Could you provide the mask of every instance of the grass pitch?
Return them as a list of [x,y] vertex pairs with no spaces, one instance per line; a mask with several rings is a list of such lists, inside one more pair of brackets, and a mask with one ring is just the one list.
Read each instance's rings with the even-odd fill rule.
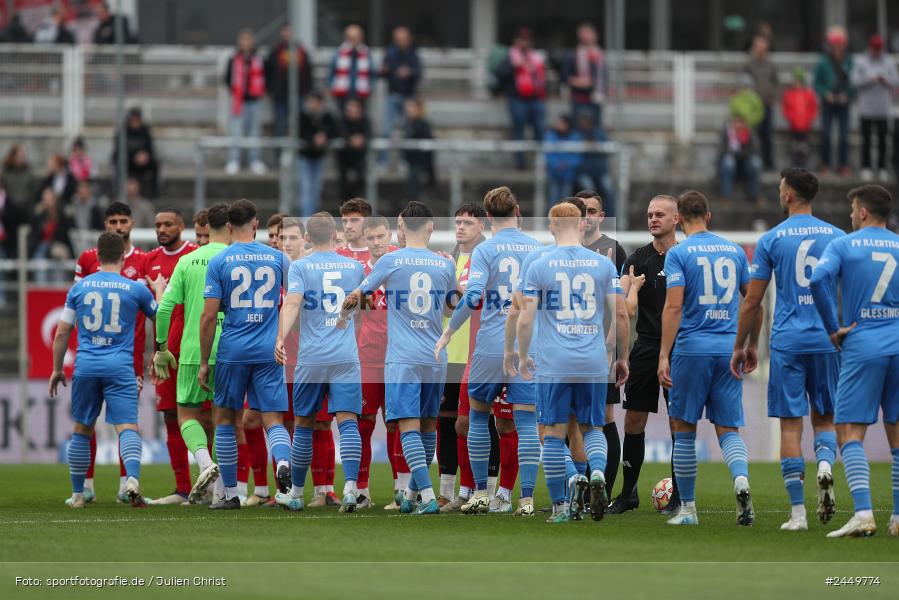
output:
[[[831,524],[823,526],[814,519],[814,464],[807,465],[806,504],[810,513],[809,532],[789,533],[778,530],[790,511],[777,464],[754,464],[749,467],[757,522],[751,529],[736,526],[731,480],[724,464],[700,464],[697,488],[700,526],[671,528],[652,508],[648,496],[653,483],[667,474],[667,465],[645,464],[640,489],[643,502],[638,511],[560,526],[544,524],[544,514],[526,520],[508,515],[414,517],[382,510],[391,495],[392,483],[388,465],[372,466],[372,492],[379,507],[344,516],[331,507],[294,513],[278,509],[253,508],[221,513],[201,507],[165,506],[139,510],[114,503],[118,467],[98,467],[96,481],[99,499],[82,511],[73,511],[62,504],[70,492],[65,465],[0,466],[0,559],[0,597],[194,597],[205,591],[230,597],[272,597],[272,592],[291,597],[392,597],[414,591],[436,598],[557,595],[567,593],[621,592],[630,597],[700,597],[817,596],[834,592],[826,577],[880,577],[880,585],[840,585],[840,596],[895,597],[899,576],[899,539],[888,536],[886,526],[892,506],[889,465],[872,465],[872,487],[879,532],[873,539],[827,540],[824,533],[842,525],[851,516],[850,498],[840,464],[836,468],[838,512]],[[142,484],[146,495],[154,497],[170,493],[174,483],[168,465],[144,466]],[[130,581],[128,586],[91,587],[64,582],[53,589],[50,578],[118,576]],[[541,476],[535,500],[538,506],[548,506],[549,500]],[[193,577],[225,577],[225,586],[212,581],[193,581]],[[42,584],[27,586],[15,577],[36,577]]]

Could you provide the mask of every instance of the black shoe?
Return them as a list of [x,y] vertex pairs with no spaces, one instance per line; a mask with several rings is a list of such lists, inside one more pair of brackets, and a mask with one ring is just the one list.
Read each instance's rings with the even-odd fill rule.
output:
[[605,481],[597,477],[590,479],[589,485],[591,493],[591,515],[593,520],[598,522],[602,520],[608,507],[608,498],[605,485]]
[[292,483],[290,470],[289,466],[282,464],[277,468],[277,483],[279,490],[282,494],[286,494],[290,490]]
[[678,512],[681,506],[681,502],[678,500],[672,499],[666,507],[660,511],[659,510],[660,514],[666,517],[671,517],[675,516]]
[[612,502],[607,511],[610,514],[620,514],[632,510],[636,510],[639,506],[639,496],[635,493],[630,496],[626,497],[622,494],[616,497]]
[[233,498],[227,499],[223,499],[218,502],[211,505],[209,507],[210,510],[233,510],[240,509],[241,507],[240,499],[236,496],[231,497]]

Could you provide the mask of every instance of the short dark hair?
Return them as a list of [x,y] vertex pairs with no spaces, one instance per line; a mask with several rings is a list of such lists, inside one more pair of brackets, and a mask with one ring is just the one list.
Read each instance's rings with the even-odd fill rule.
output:
[[170,206],[164,206],[157,209],[156,214],[165,213],[170,213],[175,214],[178,220],[183,222],[183,216],[181,210],[177,208]]
[[241,227],[250,223],[257,217],[257,210],[255,204],[248,200],[244,199],[240,199],[231,203],[228,209],[228,222],[235,227]]
[[688,221],[705,218],[710,210],[708,200],[701,192],[694,190],[686,190],[679,195],[677,200],[678,212]]
[[586,217],[587,213],[587,209],[586,205],[582,199],[578,197],[574,196],[575,197],[566,197],[561,199],[558,204],[566,203],[577,207],[581,214],[582,218]]
[[281,222],[287,215],[284,213],[275,213],[268,219],[267,223],[266,228],[276,227],[280,226]]
[[203,227],[209,225],[208,218],[208,209],[202,209],[194,215],[192,222],[195,226],[199,226]]
[[602,198],[600,194],[593,190],[581,190],[576,193],[574,197],[584,200],[589,199],[595,198],[599,203],[600,209],[604,209],[604,203]]
[[516,198],[514,194],[508,186],[502,186],[489,190],[485,195],[483,203],[488,215],[498,218],[504,218],[516,216],[515,210],[518,206]]
[[812,173],[806,169],[795,167],[783,169],[780,174],[786,185],[790,187],[800,198],[806,202],[811,202],[817,193],[819,186],[818,178]]
[[106,209],[104,213],[104,217],[107,218],[111,216],[115,216],[122,215],[130,218],[132,215],[131,207],[127,204],[122,202],[117,201],[111,203]]
[[277,228],[281,231],[291,228],[299,228],[301,236],[305,235],[306,229],[304,224],[301,218],[297,217],[291,217],[287,216],[282,219]]
[[125,244],[123,238],[119,235],[114,233],[104,232],[98,237],[97,246],[97,253],[100,264],[113,264],[119,262],[122,258],[125,252]]
[[426,204],[416,201],[410,201],[402,211],[399,216],[403,218],[403,224],[405,229],[411,231],[419,231],[425,227],[427,223],[433,221],[434,215],[432,211]]
[[207,219],[210,229],[217,230],[221,230],[227,225],[229,218],[229,205],[224,202],[219,202],[212,205],[206,209]]
[[316,213],[309,218],[306,224],[306,230],[310,241],[316,245],[320,245],[328,243],[333,237],[336,231],[336,225],[334,217],[328,212],[322,211]]
[[473,203],[464,203],[455,211],[454,216],[458,216],[467,214],[480,219],[486,219],[487,213],[483,206]]
[[850,201],[855,201],[862,207],[879,220],[884,221],[888,221],[891,209],[892,198],[889,192],[882,186],[873,184],[869,184],[858,187],[852,189],[848,192],[847,196]]
[[372,207],[367,201],[359,197],[355,197],[344,202],[340,207],[340,212],[341,216],[345,216],[349,214],[357,213],[362,215],[364,217],[372,216]]
[[370,228],[376,228],[381,226],[385,227],[389,232],[391,228],[389,220],[385,217],[381,215],[373,215],[365,219],[363,226],[363,230]]

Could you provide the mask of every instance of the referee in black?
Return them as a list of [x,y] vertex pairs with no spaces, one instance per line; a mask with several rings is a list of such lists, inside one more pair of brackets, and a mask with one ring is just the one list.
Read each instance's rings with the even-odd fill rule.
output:
[[[666,253],[677,243],[675,235],[678,218],[676,197],[668,195],[657,195],[650,201],[647,211],[648,229],[653,238],[652,242],[634,251],[626,260],[621,272],[621,280],[630,319],[636,318],[636,340],[630,355],[630,376],[625,386],[623,406],[625,410],[623,452],[623,484],[621,493],[611,503],[608,513],[617,514],[636,509],[639,505],[637,486],[645,452],[645,429],[650,412],[657,413],[660,390],[657,372],[661,335],[661,316],[666,297],[666,280],[664,269]],[[675,510],[680,502],[675,482],[673,496],[665,512]],[[666,403],[668,398],[667,390],[663,390]],[[674,477],[672,466],[672,482]]]

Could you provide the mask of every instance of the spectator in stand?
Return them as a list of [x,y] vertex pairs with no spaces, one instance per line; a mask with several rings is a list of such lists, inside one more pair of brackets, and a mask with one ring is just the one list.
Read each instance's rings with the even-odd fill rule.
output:
[[778,96],[778,81],[777,70],[769,55],[769,38],[764,35],[756,35],[753,39],[749,59],[744,67],[744,71],[752,78],[754,88],[764,103],[764,114],[762,119],[756,127],[756,132],[760,142],[763,165],[766,170],[774,170],[773,138],[773,109]]
[[35,32],[34,37],[34,43],[39,44],[74,44],[76,40],[65,24],[65,8],[61,6],[55,6],[52,10],[50,15],[46,18]]
[[562,80],[569,86],[572,105],[572,118],[576,119],[581,112],[589,114],[596,127],[603,128],[602,111],[609,87],[609,71],[604,52],[598,42],[598,34],[595,26],[589,23],[581,23],[577,29],[578,45],[563,59]]
[[345,104],[345,110],[340,125],[340,133],[345,145],[337,154],[340,182],[340,192],[342,198],[352,198],[364,195],[366,172],[366,151],[368,140],[370,136],[370,126],[361,101],[357,99],[348,99]]
[[337,49],[329,67],[328,84],[332,97],[336,100],[339,114],[345,114],[344,106],[348,99],[355,99],[363,103],[370,97],[373,86],[373,79],[376,73],[369,47],[364,42],[364,30],[358,25],[353,24],[346,27],[344,33],[344,40]]
[[858,112],[860,119],[862,137],[860,178],[865,181],[872,180],[871,139],[872,128],[876,129],[878,156],[878,176],[881,182],[889,180],[886,168],[886,142],[888,119],[891,111],[893,90],[899,85],[899,75],[893,60],[883,52],[884,43],[881,36],[875,34],[869,38],[868,51],[855,57],[851,73],[851,84],[858,92]]
[[740,115],[732,115],[722,131],[719,164],[719,179],[722,202],[726,202],[731,198],[735,181],[741,178],[745,183],[748,198],[760,204],[763,200],[759,195],[759,180],[762,164],[757,148],[757,143],[753,131]]
[[28,161],[26,147],[21,144],[14,144],[9,149],[4,159],[0,173],[0,187],[5,189],[7,196],[7,211],[11,211],[19,221],[26,221],[30,218],[32,207],[34,203],[36,180]]
[[[523,26],[518,32],[506,57],[497,67],[496,77],[506,92],[508,99],[510,116],[512,124],[512,139],[521,140],[525,138],[525,128],[529,125],[533,131],[535,140],[542,141],[545,127],[545,101],[546,89],[545,60],[542,54],[532,48],[532,32]],[[517,153],[515,157],[516,168],[525,169],[525,157],[523,153]]]
[[[265,72],[263,60],[257,55],[253,33],[248,29],[242,29],[238,35],[236,51],[228,61],[224,78],[224,84],[229,89],[230,103],[229,135],[234,139],[247,138],[259,138],[261,127],[261,101],[266,91]],[[233,175],[240,171],[241,148],[232,145],[225,170],[226,174]],[[254,174],[261,175],[267,171],[261,159],[261,151],[259,147],[248,149],[251,170]]]
[[[33,259],[46,259],[69,260],[74,258],[74,251],[69,234],[72,226],[59,199],[51,187],[44,187],[41,192],[40,200],[35,207],[30,224],[31,228],[29,240],[29,256]],[[37,273],[37,281],[46,282],[50,279],[46,270],[40,269]]]
[[[616,210],[615,188],[610,175],[608,154],[598,152],[586,152],[581,155],[580,166],[578,170],[577,179],[580,189],[597,190],[603,200],[604,213],[608,217],[614,217]],[[590,115],[582,111],[576,118],[576,130],[583,141],[588,142],[602,142],[609,141],[607,134],[602,128],[594,126]]]
[[[561,150],[546,152],[546,164],[549,189],[549,202],[554,203],[565,197],[571,196],[573,187],[576,181],[581,161],[581,153]],[[548,130],[545,138],[546,142],[558,142],[581,141],[581,135],[574,129],[570,117],[566,115],[560,115],[556,120],[552,128]]]
[[[11,214],[10,207],[9,198],[0,179],[0,259],[4,259],[14,253],[10,251],[11,236],[7,233],[11,230],[18,227],[19,223],[15,215]],[[3,285],[5,276],[0,275],[0,305],[4,304]]]
[[35,201],[37,203],[41,200],[44,189],[48,187],[52,189],[62,206],[66,206],[74,196],[77,184],[77,181],[69,169],[67,160],[63,155],[55,154],[49,157],[47,163],[47,173],[39,186],[40,192]]
[[[407,200],[419,200],[421,189],[421,175],[425,175],[425,186],[429,188],[433,186],[435,182],[434,159],[433,152],[428,150],[407,150],[402,153],[408,167],[407,186]],[[408,140],[426,140],[433,139],[431,124],[425,117],[424,104],[419,98],[409,98],[404,105],[405,115],[404,138]]]
[[[158,196],[159,167],[158,162],[154,149],[153,137],[150,128],[143,120],[140,108],[135,107],[130,109],[125,122],[125,135],[127,171],[127,176],[136,178],[140,184],[142,194],[148,197],[154,198]],[[112,157],[113,169],[118,167],[118,150],[119,137],[116,133],[113,143],[114,149]]]
[[[391,138],[397,126],[403,127],[406,102],[415,97],[418,85],[422,75],[422,69],[417,50],[413,44],[413,38],[409,28],[400,25],[393,30],[393,42],[386,50],[380,71],[380,76],[387,80],[388,90],[388,97],[386,103],[382,134],[385,138]],[[382,163],[387,161],[387,152],[382,152],[380,159]]]
[[306,98],[300,120],[300,136],[304,146],[300,149],[298,158],[300,211],[302,217],[309,217],[319,211],[323,182],[323,172],[328,144],[337,134],[337,127],[335,119],[325,106],[323,97],[320,93],[312,91]]
[[155,226],[155,217],[156,211],[153,203],[142,197],[139,183],[137,179],[133,177],[129,177],[126,182],[126,202],[131,209],[132,215],[133,227],[138,228],[151,228]]
[[[108,3],[104,1],[99,3],[96,11],[98,24],[94,32],[93,39],[94,43],[100,45],[110,45],[116,43],[115,32],[115,23],[116,15],[111,13]],[[127,16],[122,15],[123,43],[135,43],[135,37],[130,30],[129,22]]]
[[800,66],[794,70],[794,84],[784,92],[782,100],[782,112],[790,128],[791,144],[791,166],[805,168],[809,152],[809,145],[808,136],[817,114],[818,105],[816,96],[813,89],[807,85],[805,72]]
[[93,188],[90,182],[86,180],[78,181],[75,197],[67,212],[70,215],[72,224],[76,229],[100,231],[104,230],[104,212],[94,193]]
[[848,161],[848,135],[850,102],[855,97],[855,90],[852,85],[851,78],[853,60],[851,55],[847,52],[848,38],[845,29],[836,25],[827,32],[827,48],[820,58],[815,69],[813,86],[818,96],[822,111],[821,174],[827,174],[832,166],[831,137],[832,124],[836,119],[838,132],[838,157],[840,174],[847,177],[851,172]]
[[[289,91],[290,44],[292,36],[292,28],[288,25],[283,25],[280,30],[280,39],[278,44],[272,48],[265,62],[265,79],[267,91],[271,99],[274,122],[274,136],[279,137],[287,136],[289,125]],[[312,88],[312,81],[311,68],[308,54],[305,48],[297,41],[297,66],[298,92],[301,103]]]
[[95,174],[93,162],[89,155],[87,154],[84,139],[79,136],[73,142],[69,158],[69,168],[76,181],[86,181],[92,179]]
[[13,13],[6,27],[0,29],[0,43],[21,44],[32,43],[32,37],[21,21],[21,16],[17,13]]

